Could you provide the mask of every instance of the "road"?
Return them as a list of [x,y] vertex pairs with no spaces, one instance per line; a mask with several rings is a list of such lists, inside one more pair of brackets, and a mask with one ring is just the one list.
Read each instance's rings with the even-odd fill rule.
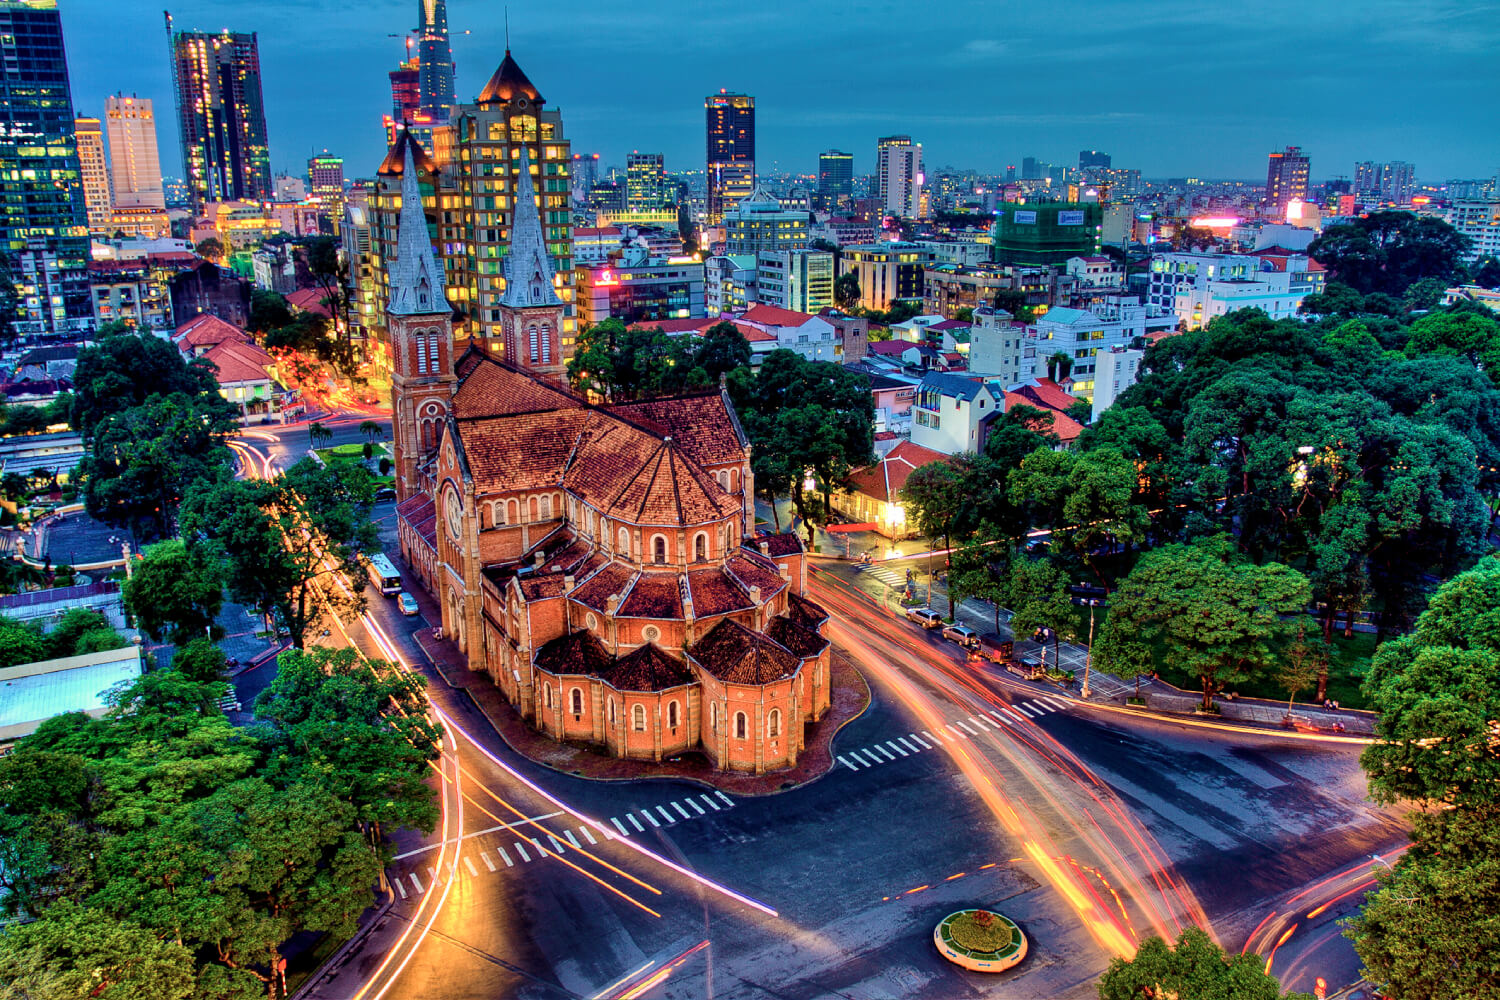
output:
[[[509,752],[470,701],[432,669],[411,636],[437,610],[423,598],[424,616],[402,617],[391,602],[373,595],[364,621],[346,623],[348,639],[372,655],[400,658],[428,676],[433,705],[451,737],[442,779],[447,835],[400,834],[390,877],[395,899],[385,919],[346,964],[313,991],[315,997],[934,997],[1089,997],[1108,960],[1144,936],[1199,922],[1231,951],[1248,945],[1268,956],[1287,987],[1310,990],[1315,976],[1337,986],[1357,978],[1357,962],[1333,921],[1356,908],[1374,861],[1405,843],[1400,816],[1367,804],[1356,743],[1221,731],[1105,710],[958,657],[954,647],[824,583],[811,595],[835,613],[830,636],[857,659],[872,688],[872,707],[838,734],[835,771],[809,785],[764,798],[733,798],[677,781],[589,782],[533,764]],[[1033,953],[1018,970],[995,979],[972,976],[946,964],[930,945],[932,927],[944,914],[974,903],[1002,909],[1029,933]],[[250,442],[262,469],[288,464],[305,445],[292,428],[271,441]],[[270,680],[265,669],[236,678],[242,702]],[[388,503],[375,511],[387,540],[393,534]],[[357,420],[335,432],[358,441]]]

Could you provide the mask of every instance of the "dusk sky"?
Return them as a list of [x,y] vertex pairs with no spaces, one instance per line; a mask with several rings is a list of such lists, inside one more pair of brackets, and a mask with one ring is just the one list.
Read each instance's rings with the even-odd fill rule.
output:
[[[703,168],[704,95],[723,87],[757,97],[758,158],[763,170],[814,171],[818,152],[833,146],[854,153],[856,172],[871,172],[876,136],[907,132],[924,145],[928,171],[947,165],[997,172],[1029,155],[1072,166],[1081,148],[1097,148],[1149,176],[1264,179],[1266,152],[1291,143],[1309,152],[1314,179],[1351,174],[1356,159],[1410,159],[1422,181],[1492,176],[1500,169],[1500,59],[1500,6],[1394,0],[1307,3],[1267,0],[1250,5],[1100,0],[1040,4],[973,0],[811,0],[729,4],[658,0],[512,4],[511,39],[515,56],[551,107],[560,107],[572,148],[620,165],[630,149],[665,152],[669,170]],[[404,54],[397,34],[415,25],[417,0],[265,0],[254,3],[193,1],[170,4],[179,29],[258,31],[273,164],[277,172],[305,173],[306,156],[325,147],[346,157],[346,176],[370,176],[385,151],[379,118],[391,105],[386,74]],[[113,0],[60,0],[77,113],[99,116],[106,96],[119,90],[155,99],[164,174],[181,175],[161,4]],[[448,0],[459,95],[472,99],[504,55],[504,5],[498,0]]]

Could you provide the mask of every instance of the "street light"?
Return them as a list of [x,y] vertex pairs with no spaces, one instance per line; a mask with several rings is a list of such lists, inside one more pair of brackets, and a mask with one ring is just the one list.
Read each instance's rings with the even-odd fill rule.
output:
[[1086,648],[1085,675],[1081,690],[1081,697],[1086,700],[1090,697],[1090,672],[1095,619],[1095,609],[1099,603],[1098,598],[1091,598],[1087,601],[1090,611],[1089,641]]

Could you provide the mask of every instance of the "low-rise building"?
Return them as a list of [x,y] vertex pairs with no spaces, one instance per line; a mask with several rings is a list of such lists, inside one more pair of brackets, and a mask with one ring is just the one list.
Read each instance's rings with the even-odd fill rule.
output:
[[757,257],[752,254],[726,254],[708,258],[705,262],[705,312],[710,317],[745,311],[756,300]]
[[584,264],[608,261],[611,255],[619,252],[622,246],[623,230],[617,226],[600,226],[596,227],[576,227],[572,229],[572,256],[575,264]]
[[241,422],[245,424],[283,422],[288,395],[282,383],[277,359],[256,344],[245,330],[212,315],[202,315],[183,324],[174,332],[173,341],[187,358],[201,358],[214,365],[221,395],[239,409]]
[[901,492],[910,476],[916,469],[931,463],[948,461],[950,456],[904,440],[898,444],[877,463],[853,473],[845,482],[845,489],[832,494],[831,501],[835,510],[857,523],[869,524],[876,533],[895,541],[918,534],[915,524],[908,520],[901,498]]
[[807,246],[809,214],[805,211],[788,211],[781,206],[779,200],[757,185],[751,194],[724,215],[723,225],[726,231],[726,252],[730,254],[757,254],[762,251],[799,249]]
[[1033,377],[1046,375],[1048,364],[1057,354],[1066,355],[1068,362],[1060,367],[1071,373],[1073,395],[1090,400],[1093,394],[1096,356],[1117,346],[1130,346],[1143,339],[1148,331],[1147,308],[1131,297],[1117,296],[1112,300],[1088,310],[1059,308],[1049,310],[1035,321],[1035,352]]
[[1069,258],[1065,266],[1066,272],[1076,278],[1079,289],[1095,289],[1106,288],[1117,289],[1123,286],[1125,278],[1124,266],[1111,257],[1099,255],[1085,257],[1081,256]]
[[755,305],[738,318],[736,323],[763,331],[776,337],[776,347],[794,351],[808,360],[839,363],[842,357],[842,339],[832,323],[822,317],[766,305]]
[[913,401],[911,439],[914,444],[947,455],[977,452],[983,447],[980,432],[981,421],[1001,407],[998,399],[984,381],[951,374],[929,371],[923,378]]
[[144,670],[140,646],[130,645],[123,648],[0,668],[0,686],[4,687],[7,696],[0,700],[0,745],[7,745],[34,732],[41,723],[54,716],[72,712],[82,712],[97,719],[110,709],[104,697],[116,686],[136,680]]
[[1102,413],[1113,405],[1118,396],[1138,381],[1144,350],[1140,349],[1116,346],[1095,356],[1094,386],[1092,400],[1091,422],[1097,421]]
[[89,282],[94,315],[97,325],[118,321],[127,322],[139,330],[168,330],[172,328],[172,306],[168,283],[169,276],[176,273],[176,269],[155,266],[149,259],[128,260],[94,260],[89,263]]
[[1485,307],[1495,312],[1500,312],[1500,289],[1489,289],[1476,285],[1463,285],[1447,289],[1444,294],[1442,304],[1446,306],[1456,304],[1460,302],[1472,302]]
[[870,324],[868,318],[848,315],[837,309],[825,308],[817,314],[832,325],[842,346],[841,359],[843,364],[851,365],[863,360],[868,352]]
[[1015,323],[1013,315],[1006,311],[989,307],[981,307],[974,310],[968,355],[969,368],[972,374],[995,378],[1004,385],[1014,384],[1031,375],[1036,352],[1035,329]]
[[864,244],[844,248],[839,266],[839,275],[854,274],[858,281],[860,292],[860,307],[871,310],[887,310],[896,301],[921,302],[923,297],[924,271],[930,260],[930,251],[916,243],[893,242]]
[[642,254],[627,254],[619,262],[578,264],[575,268],[575,302],[580,322],[592,325],[610,318],[620,319],[628,325],[642,321],[697,318],[705,317],[705,265],[693,260],[645,259]]

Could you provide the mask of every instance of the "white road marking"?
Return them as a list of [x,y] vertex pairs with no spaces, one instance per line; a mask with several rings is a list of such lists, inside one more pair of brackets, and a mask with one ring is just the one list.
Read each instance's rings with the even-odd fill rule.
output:
[[1027,706],[1043,714],[1055,712],[1056,708],[1044,701],[1036,700],[1026,702]]
[[640,810],[640,814],[656,828],[660,828],[662,824],[654,818],[648,810]]
[[690,819],[694,817],[684,809],[680,803],[676,802],[672,802],[671,805],[675,809],[686,819]]
[[421,894],[424,890],[423,886],[416,873],[410,873],[409,877],[414,887],[416,893]]
[[622,836],[629,836],[629,832],[618,818],[612,818],[612,821],[620,831]]
[[563,835],[572,846],[576,849],[581,849],[581,845],[571,831],[572,830],[564,830]]
[[852,758],[864,764],[868,767],[872,767],[877,765],[882,762],[879,758],[869,755],[871,759],[866,760],[866,756],[860,753],[862,752],[850,750],[849,754]]
[[1013,724],[1024,724],[1029,717],[1025,715],[1018,713],[1012,708],[1007,708],[1006,711]]
[[996,710],[990,709],[992,710],[988,710],[990,714],[1003,723],[1010,724],[1011,720]]
[[633,813],[627,813],[626,818],[630,821],[631,825],[635,827],[638,832],[645,832],[645,829],[635,817]]
[[700,796],[705,802],[709,806],[716,811],[722,811],[723,807],[719,806],[711,797],[706,794]]
[[498,825],[472,832],[457,838],[450,838],[445,841],[437,842],[394,856],[393,860],[399,860],[439,848],[446,843],[457,843],[464,839],[476,837],[495,832],[507,830],[564,815],[560,810],[519,820],[512,823]]
[[921,744],[924,748],[931,749],[932,745],[924,741],[914,733],[908,735],[914,741]]
[[539,857],[544,857],[547,855],[547,851],[538,838],[534,837],[528,838],[528,840],[534,845]]
[[1052,696],[1047,696],[1047,700],[1059,705],[1063,710],[1067,710],[1072,707],[1072,703],[1060,698]]
[[735,804],[733,800],[721,791],[716,790],[715,794],[728,806],[731,807]]
[[586,826],[581,826],[579,830],[589,842],[592,846],[598,843]]
[[945,742],[931,732],[923,730],[922,734],[935,743]]
[[407,893],[404,887],[404,883],[399,879],[394,880],[394,884],[403,900],[407,898]]
[[903,749],[894,742],[887,740],[885,746],[892,748],[893,749],[904,757],[910,755],[907,751]]
[[554,836],[550,834],[547,834],[547,838],[553,845],[559,855],[565,853],[565,849],[561,842]]
[[860,767],[852,763],[842,755],[838,755],[837,759],[846,766],[855,771],[859,771]]
[[950,724],[946,724],[945,728],[953,733],[958,738],[967,738],[966,734],[962,731]]
[[488,870],[492,872],[497,870],[497,867],[491,859],[488,853],[484,851],[481,851],[480,856]]
[[1013,711],[1018,711],[1023,714],[1027,719],[1032,719],[1036,717],[1032,712],[1028,710],[1024,704],[1019,704],[1019,703],[1011,707]]
[[981,732],[970,728],[961,719],[953,723],[970,736],[981,735]]
[[706,811],[691,798],[684,799],[684,801],[693,808],[698,815],[706,815]]
[[519,842],[515,842],[514,846],[523,862],[529,862],[531,859],[524,846]]
[[662,806],[655,807],[667,821],[669,825],[677,820]]
[[904,746],[913,753],[916,753],[920,752],[919,748],[908,742],[906,738],[897,737],[899,738],[895,741]]
[[[874,756],[877,761],[882,762],[895,761],[895,756],[887,751],[878,744],[870,748],[865,748],[864,752],[868,755]],[[878,752],[879,756],[875,756]]]
[[471,858],[466,855],[463,860],[471,875],[477,877],[478,871]]
[[496,848],[507,867],[513,867],[514,865],[506,851],[500,847]]

